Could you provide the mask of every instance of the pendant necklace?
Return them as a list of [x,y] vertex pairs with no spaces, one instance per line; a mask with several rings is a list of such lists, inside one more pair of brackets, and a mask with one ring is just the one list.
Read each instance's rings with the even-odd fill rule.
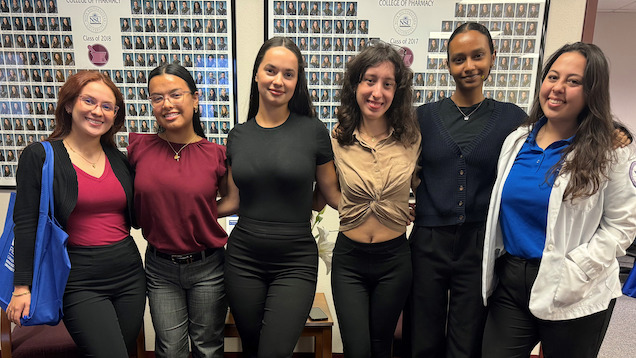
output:
[[372,143],[373,142],[376,142],[377,138],[375,137],[379,137],[383,138],[385,137],[387,132],[386,130],[383,132],[377,135],[373,136],[369,134],[365,131],[362,131],[360,128],[360,133],[364,135],[370,139]]
[[457,104],[453,101],[453,103],[463,116],[464,121],[468,121],[469,120],[471,115],[475,113],[480,107],[483,104],[484,100],[482,100],[476,108],[468,114],[465,114]]
[[183,149],[189,145],[197,135],[195,133],[195,136],[193,137],[177,151],[176,151],[167,137],[167,134],[166,137],[166,141],[174,153],[173,159],[175,159],[178,163],[180,159],[181,158],[180,153]]
[[87,159],[80,153],[74,150],[73,148],[68,141],[63,141],[63,143],[67,145],[69,149],[71,149],[72,152],[78,155],[85,161],[91,165],[94,170],[96,167],[97,161],[98,163],[100,159],[103,152],[104,151],[100,151],[99,155],[96,162],[92,162]]
[[[369,138],[370,138],[371,142],[376,142],[376,136],[372,136],[366,133],[363,133],[363,134]],[[362,133],[362,131],[360,132]]]

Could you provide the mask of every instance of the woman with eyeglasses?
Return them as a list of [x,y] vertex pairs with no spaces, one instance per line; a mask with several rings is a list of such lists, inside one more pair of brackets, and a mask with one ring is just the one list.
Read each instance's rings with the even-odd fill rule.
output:
[[135,171],[135,210],[142,233],[148,242],[145,262],[150,310],[156,336],[155,353],[157,357],[188,357],[191,344],[193,357],[223,357],[224,328],[227,309],[223,275],[227,235],[218,222],[216,199],[218,194],[224,195],[226,184],[225,150],[222,146],[208,142],[202,129],[199,108],[199,94],[194,80],[184,66],[169,64],[150,71],[148,90],[153,113],[160,127],[158,134],[129,134],[128,157]]
[[[67,247],[71,263],[71,269],[63,300],[64,322],[71,336],[84,356],[125,358],[134,351],[142,323],[145,305],[145,277],[138,249],[130,234],[130,226],[134,224],[132,172],[124,155],[116,147],[113,136],[124,124],[125,115],[123,97],[118,89],[109,78],[96,71],[81,71],[67,79],[58,94],[58,105],[55,112],[56,128],[47,140],[52,144],[54,155],[54,179],[55,217],[69,235]],[[15,225],[15,291],[6,312],[10,320],[20,326],[20,317],[28,315],[31,296],[29,290],[33,274],[33,254],[38,219],[42,168],[46,153],[41,144],[35,143],[25,148],[20,158],[17,174],[17,194],[14,215]]]
[[310,229],[313,183],[317,182],[332,204],[337,202],[337,184],[329,135],[323,123],[316,118],[309,96],[301,52],[291,39],[275,37],[263,43],[257,55],[253,69],[248,116],[248,121],[233,128],[228,137],[228,196],[219,203],[219,213],[240,212],[239,220],[230,237],[225,271],[226,285],[230,305],[241,339],[245,357],[290,357],[302,331],[313,302],[317,282],[318,250]]

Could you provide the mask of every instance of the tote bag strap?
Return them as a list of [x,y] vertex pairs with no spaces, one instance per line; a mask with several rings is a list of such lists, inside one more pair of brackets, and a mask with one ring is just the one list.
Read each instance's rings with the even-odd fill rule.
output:
[[51,143],[47,141],[41,142],[45,150],[46,156],[42,170],[41,192],[39,212],[42,214],[47,214],[54,219],[54,216],[53,180],[54,168],[54,152]]

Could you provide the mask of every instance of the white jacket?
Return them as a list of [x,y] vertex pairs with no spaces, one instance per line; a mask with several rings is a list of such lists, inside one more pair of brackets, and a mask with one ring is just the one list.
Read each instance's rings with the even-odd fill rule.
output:
[[[604,181],[598,191],[590,197],[579,198],[573,202],[561,200],[569,179],[569,174],[559,175],[549,197],[545,247],[536,280],[531,290],[529,308],[533,315],[543,320],[565,320],[586,316],[607,309],[611,299],[621,296],[621,286],[619,280],[619,267],[616,257],[624,255],[636,235],[636,158],[632,147],[616,149],[617,161],[611,167],[608,180]],[[504,184],[518,153],[523,145],[528,134],[528,127],[520,127],[509,135],[503,145],[498,164],[498,175],[492,192],[486,228],[482,269],[482,294],[485,304],[498,283],[494,271],[495,259],[504,253],[503,238],[499,223],[501,195]]]

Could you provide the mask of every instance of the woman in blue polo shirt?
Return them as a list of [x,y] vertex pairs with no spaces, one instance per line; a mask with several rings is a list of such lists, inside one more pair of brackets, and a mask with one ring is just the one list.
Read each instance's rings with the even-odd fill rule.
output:
[[597,45],[574,43],[562,47],[548,61],[542,75],[543,81],[526,125],[512,132],[504,143],[499,160],[497,179],[493,189],[486,229],[483,257],[483,300],[488,300],[489,310],[483,341],[483,357],[527,357],[540,340],[546,357],[596,357],[602,343],[616,299],[621,293],[617,255],[623,255],[636,234],[636,157],[632,148],[613,149],[614,129],[609,102],[609,73],[607,61]]

